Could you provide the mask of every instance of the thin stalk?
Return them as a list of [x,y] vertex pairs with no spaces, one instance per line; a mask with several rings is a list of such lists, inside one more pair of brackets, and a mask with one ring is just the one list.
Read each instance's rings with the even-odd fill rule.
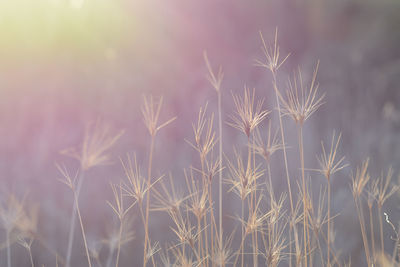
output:
[[10,232],[7,228],[6,235],[7,251],[7,266],[10,267],[11,267],[11,256],[10,239]]
[[358,213],[360,225],[365,252],[368,266],[371,266],[370,261],[370,256],[368,242],[365,230],[365,222],[360,201],[358,198],[359,197],[355,197],[356,208]]
[[145,229],[145,240],[144,249],[143,260],[145,263],[146,259],[146,254],[147,250],[146,252],[147,246],[146,241],[147,239],[146,234],[147,228],[146,221],[143,209],[143,205],[142,201],[139,201],[139,209],[141,217],[141,219]]
[[156,267],[154,258],[154,254],[152,252],[151,258],[153,266],[154,267]]
[[[147,253],[147,248],[149,241],[149,228],[148,230],[149,222],[149,215],[150,195],[150,190],[148,190],[146,198],[146,205],[145,214],[146,212],[145,221],[145,235],[144,252],[143,267],[145,267],[147,262],[146,251]],[[154,147],[155,139],[155,135],[152,135],[151,138],[150,150],[149,154],[148,171],[147,185],[149,189],[151,186],[151,180],[152,164]]]
[[[198,253],[196,254],[200,255],[200,258],[203,258],[203,251],[202,238],[202,234],[199,234],[198,249]],[[197,225],[199,226],[197,226],[199,233],[201,230],[201,218],[199,217],[197,217]]]
[[373,225],[372,208],[372,205],[369,204],[368,206],[369,210],[370,226],[370,233],[371,239],[372,251],[373,263],[377,262],[376,261],[375,248],[374,232]]
[[[258,266],[258,236],[257,231],[254,231],[254,233],[252,233],[253,253],[253,264],[254,266]],[[253,138],[253,142],[252,146],[250,143],[250,139],[248,139],[249,155],[250,157],[252,154],[252,158],[249,158],[249,162],[251,163],[252,161],[253,165],[253,169],[255,170],[255,152],[253,148],[255,147],[255,142]],[[257,181],[255,178],[254,185],[255,189],[253,190],[252,191],[252,203],[255,205],[257,198]],[[256,212],[256,211],[252,209],[255,207],[251,206],[253,207],[251,208],[252,212]]]
[[[252,157],[250,156],[252,155],[251,150],[250,140],[250,136],[248,136],[248,153],[247,166],[246,173],[250,173]],[[253,211],[253,203],[255,202],[254,195],[255,190],[251,190],[249,202],[251,202],[248,204],[249,208],[249,213],[250,215]]]
[[[206,179],[208,178],[206,178],[204,170],[205,170],[204,163],[205,160],[203,156],[200,154],[201,167],[203,184],[203,190],[206,189],[210,199],[210,194],[207,180]],[[204,224],[205,228],[204,232],[205,238],[205,253],[208,254],[208,239],[207,220],[207,213],[204,217]],[[208,267],[208,257],[205,261],[207,267]],[[211,224],[211,228],[212,230],[212,226]],[[211,212],[212,214],[212,209]],[[212,235],[211,236],[212,238]]]
[[[268,177],[270,189],[269,188],[270,200],[270,209],[272,212],[273,207],[273,203],[274,199],[272,182],[271,169],[270,163],[267,159],[267,165]],[[274,239],[275,241],[275,227],[273,224],[272,228],[272,232],[270,229],[269,232],[269,244],[271,245],[273,241]],[[271,229],[271,226],[267,228]],[[289,242],[290,245],[290,240]],[[290,239],[290,237],[288,238]]]
[[[333,248],[330,248],[330,254],[332,255],[333,259],[333,260],[336,264],[337,266],[341,266],[341,264],[340,264],[338,259],[336,255],[335,256],[335,252],[331,249]],[[323,235],[323,231],[321,235],[322,236],[325,242],[327,242],[327,238]]]
[[[218,109],[219,139],[219,157],[220,169],[222,166],[222,116],[222,97],[221,92],[222,91],[218,90]],[[222,171],[219,171],[219,240],[223,241],[222,236],[222,219],[223,221],[222,214]]]
[[107,258],[106,265],[108,267],[112,266],[111,265],[112,259],[114,254],[115,248],[116,247],[112,244],[109,249],[109,254]]
[[[73,242],[74,238],[75,228],[76,217],[77,209],[77,204],[78,204],[75,200],[74,204],[70,222],[70,226],[69,233],[67,250],[66,263],[66,267],[70,267],[70,263],[71,259]],[[82,169],[78,177],[78,181],[76,193],[78,199],[79,197],[82,186],[84,177],[84,170]]]
[[272,205],[274,196],[273,193],[273,187],[272,183],[271,170],[270,163],[267,159],[266,161],[268,174],[268,181],[265,181],[269,183],[269,188],[270,186],[269,190],[270,198],[270,208],[272,211],[273,206]]
[[120,255],[121,243],[122,233],[123,223],[121,219],[120,221],[119,234],[118,245],[117,249],[116,264],[115,266],[118,267],[119,263],[119,259]]
[[289,245],[288,243],[289,249],[289,267],[292,267],[292,233],[291,235],[292,231],[292,226],[290,223],[289,230]]
[[[212,186],[212,181],[208,181],[209,185],[209,189],[208,187],[209,193],[209,198],[210,214],[210,221],[211,227],[210,226],[211,241],[210,239],[211,245],[211,259],[214,259],[214,232],[215,220],[212,207],[213,206],[212,199],[212,189],[211,184]],[[211,265],[214,266],[214,261],[211,261]]]
[[82,220],[82,219],[78,203],[78,197],[76,192],[74,190],[75,202],[77,203],[76,208],[77,213],[81,229],[82,235],[84,242],[85,250],[89,267],[92,267],[88,248],[87,243],[84,227]]
[[32,255],[31,248],[28,249],[30,259],[31,267],[34,267],[34,264]]
[[302,125],[300,125],[299,128],[298,134],[299,144],[299,148],[301,167],[302,178],[303,198],[303,213],[304,211],[303,220],[303,225],[304,245],[304,257],[305,265],[303,266],[308,266],[307,263],[307,246],[308,242],[307,235],[307,220],[306,222],[307,214],[307,209],[306,205],[307,205],[305,180],[304,167],[304,159],[303,138],[303,134]]
[[331,190],[330,181],[330,177],[329,173],[327,177],[328,183],[328,203],[327,220],[327,265],[328,267],[332,266],[330,264],[330,218],[331,200]]
[[[204,219],[204,224],[205,228],[204,230],[205,242],[204,240],[205,246],[205,253],[203,253],[207,256],[209,252],[208,247],[208,238],[207,221],[207,215],[205,215],[203,221]],[[208,267],[208,256],[205,260],[206,267]]]
[[[243,243],[245,238],[244,233],[244,224],[242,224],[242,230],[241,234],[242,238],[241,249],[240,247],[241,251],[241,267],[245,266],[244,265],[244,252]],[[244,221],[244,200],[242,200],[242,204],[241,211],[242,220]]]
[[[242,236],[242,238],[241,243],[237,253],[236,253],[235,261],[234,262],[233,266],[237,266],[236,263],[237,265],[238,258],[240,254],[239,252],[238,254],[239,251],[243,251],[243,246],[246,236]],[[243,252],[240,253],[242,253],[241,257],[242,256],[242,259],[243,257],[244,256]],[[242,262],[241,266],[243,267],[243,259],[242,260]]]
[[324,262],[322,250],[319,239],[319,235],[317,235],[316,238],[318,247],[321,260],[321,266],[324,266]]
[[383,254],[385,250],[384,249],[384,243],[383,230],[382,215],[383,215],[382,210],[382,204],[381,206],[379,202],[378,204],[378,212],[380,232],[381,249],[381,250]]
[[61,263],[62,265],[66,266],[66,262],[65,259],[58,255],[58,253],[53,247],[49,246],[45,240],[40,235],[36,234],[35,235],[35,240],[39,242],[41,246],[47,250],[54,256],[57,258],[57,262]]
[[[311,246],[309,247],[313,248],[315,247],[316,241],[316,236],[314,235],[312,235],[311,240]],[[315,253],[312,253],[310,256],[309,266],[313,266],[314,261]]]
[[102,267],[103,266],[101,262],[100,261],[99,257],[96,257],[96,264],[100,267]]
[[[394,263],[396,258],[397,257],[395,256],[400,257],[400,255],[397,255],[398,253],[398,249],[400,245],[399,240],[400,242],[400,237],[396,233],[396,241],[394,245],[393,254],[392,252],[391,262]],[[397,229],[397,233],[400,232]],[[394,228],[393,228],[394,230],[396,229]]]
[[273,82],[273,86],[275,93],[277,106],[279,122],[280,126],[281,138],[282,145],[284,157],[285,168],[287,181],[288,187],[289,196],[291,211],[292,214],[293,212],[293,204],[291,188],[288,166],[286,148],[284,132],[282,118],[280,104],[279,97],[278,95],[280,94],[277,87],[276,76],[276,75],[275,71],[272,72]]

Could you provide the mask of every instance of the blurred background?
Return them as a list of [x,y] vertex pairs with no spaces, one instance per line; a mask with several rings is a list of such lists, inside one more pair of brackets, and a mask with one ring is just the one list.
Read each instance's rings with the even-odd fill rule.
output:
[[[118,158],[134,152],[145,170],[150,138],[144,125],[140,109],[144,95],[163,96],[164,102],[161,121],[177,115],[177,119],[157,135],[154,170],[158,174],[171,173],[177,186],[185,186],[183,170],[191,165],[198,166],[198,155],[184,140],[193,140],[192,123],[196,121],[199,108],[208,102],[208,112],[216,112],[217,96],[205,77],[207,71],[202,52],[206,50],[213,68],[221,65],[225,74],[222,85],[224,122],[229,121],[234,109],[231,92],[242,94],[244,86],[255,87],[257,96],[265,98],[264,109],[274,109],[274,96],[269,72],[254,65],[254,59],[262,59],[260,30],[268,42],[272,42],[276,26],[282,54],[292,53],[278,74],[279,88],[285,89],[287,78],[299,65],[306,78],[311,75],[316,63],[320,59],[318,79],[321,91],[326,93],[325,104],[305,124],[305,138],[306,168],[318,168],[316,154],[320,153],[320,141],[329,142],[334,130],[343,134],[340,152],[351,166],[332,177],[333,211],[341,214],[335,219],[336,245],[345,259],[351,257],[356,266],[361,266],[364,258],[360,231],[350,190],[350,174],[365,158],[370,157],[370,171],[373,178],[392,165],[397,179],[400,157],[400,2],[395,0],[345,0],[327,1],[319,0],[195,1],[173,0],[169,1],[143,0],[1,0],[0,6],[0,193],[3,201],[10,192],[39,205],[38,231],[47,244],[61,255],[65,254],[73,199],[70,190],[56,179],[60,177],[54,163],[65,163],[73,172],[79,168],[78,162],[59,153],[63,149],[82,143],[85,125],[100,118],[117,130],[124,129],[125,133],[110,152],[115,164],[93,168],[86,175],[80,200],[84,223],[90,240],[103,239],[116,220],[106,201],[112,197],[109,182],[117,182],[125,176]],[[137,266],[141,261],[143,229],[139,217],[134,221],[136,239],[126,245],[121,253],[121,266]],[[232,159],[233,146],[245,152],[246,138],[239,132],[224,123],[224,152]],[[167,216],[154,212],[150,225],[153,239],[162,241],[171,240]],[[287,119],[285,124],[290,151],[289,164],[295,176],[299,165],[295,125]],[[55,266],[55,256],[39,245],[32,247],[35,265]],[[84,250],[77,231],[73,252],[73,266],[86,266]],[[26,266],[30,261],[23,247],[14,244],[12,248],[13,266]],[[394,222],[400,221],[400,211],[397,195],[384,207]],[[274,169],[274,186],[279,193],[286,190],[286,182],[281,168]],[[225,214],[236,214],[240,206],[236,197],[229,193],[224,199],[235,199],[223,208]],[[311,173],[316,191],[325,182],[322,177]],[[0,252],[0,265],[6,266],[6,253],[3,248]],[[237,222],[227,219],[225,229],[233,229]],[[388,233],[386,241],[388,247],[394,246]],[[279,155],[275,166],[283,166]],[[390,227],[385,226],[385,232],[390,233]],[[276,115],[270,117],[276,123]]]

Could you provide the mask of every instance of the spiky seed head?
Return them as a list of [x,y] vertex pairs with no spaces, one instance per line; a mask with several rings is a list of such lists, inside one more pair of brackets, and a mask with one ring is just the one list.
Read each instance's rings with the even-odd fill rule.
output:
[[289,116],[293,119],[295,123],[299,125],[303,125],[306,120],[324,103],[323,101],[325,94],[318,96],[318,91],[319,85],[316,79],[317,74],[318,70],[319,62],[318,62],[315,68],[309,87],[306,90],[300,69],[293,75],[293,79],[288,79],[288,88],[286,92],[286,98],[279,94],[280,101],[282,102],[283,110],[283,115]]
[[232,94],[234,102],[236,109],[236,116],[231,116],[232,121],[227,124],[245,133],[248,138],[250,138],[250,135],[255,128],[263,121],[270,112],[262,109],[264,99],[257,101],[257,105],[255,107],[255,91],[254,87],[251,94],[250,90],[246,86],[244,89],[244,96],[242,97],[238,95]]
[[399,190],[399,186],[397,185],[391,185],[391,181],[393,176],[393,169],[389,168],[385,177],[383,173],[382,173],[380,177],[378,179],[377,187],[376,189],[378,193],[376,197],[377,202],[378,206],[382,207],[386,200]]
[[278,30],[276,27],[275,33],[274,44],[270,45],[267,45],[261,32],[260,33],[260,37],[262,41],[262,51],[265,57],[264,61],[258,60],[256,60],[256,66],[258,66],[263,67],[269,69],[274,75],[276,72],[283,64],[286,61],[290,54],[289,54],[281,60],[280,55],[280,48],[278,44]]
[[191,146],[197,151],[199,152],[201,158],[204,160],[211,151],[217,142],[215,131],[213,129],[214,113],[208,118],[206,118],[206,114],[208,103],[207,103],[204,108],[200,108],[198,117],[197,124],[192,124],[193,132],[194,132],[195,144],[191,143],[192,142],[185,140]]
[[24,211],[24,206],[23,201],[18,200],[12,193],[8,197],[6,202],[0,204],[0,217],[1,223],[3,227],[7,232],[11,232],[17,225],[18,221],[20,220],[23,215]]
[[268,133],[267,140],[265,143],[261,136],[260,131],[256,129],[254,137],[254,142],[251,146],[255,151],[258,154],[262,157],[263,157],[266,162],[269,162],[272,155],[276,152],[282,149],[283,149],[283,145],[277,137],[278,131],[275,131],[275,133],[272,137],[271,132],[271,121],[269,121],[268,126]]
[[163,98],[162,97],[158,100],[160,101],[155,101],[152,96],[148,97],[144,96],[143,99],[142,113],[144,122],[151,136],[154,137],[160,129],[166,126],[172,122],[177,118],[175,117],[174,117],[168,120],[160,125],[158,123],[161,110],[163,102]]
[[245,168],[243,161],[240,155],[235,151],[236,165],[227,159],[228,165],[229,170],[231,175],[228,179],[224,181],[232,186],[228,191],[229,192],[233,191],[235,193],[243,200],[252,192],[256,190],[255,185],[256,180],[260,178],[264,174],[264,170],[260,170],[260,166],[256,166],[255,168]]
[[208,57],[206,51],[204,51],[203,55],[207,67],[208,73],[206,77],[207,79],[216,91],[219,93],[221,92],[221,85],[223,78],[224,75],[222,71],[222,67],[220,66],[219,65],[218,71],[216,75],[215,74],[208,59]]
[[94,123],[88,124],[85,130],[84,139],[82,144],[80,148],[69,148],[60,152],[63,154],[75,158],[80,161],[82,171],[83,170],[87,170],[95,166],[101,165],[110,164],[110,157],[107,153],[113,145],[117,142],[119,138],[123,135],[124,131],[120,131],[116,133],[112,133],[111,128],[109,125],[99,120]]
[[131,197],[137,202],[141,205],[146,193],[149,189],[149,186],[144,178],[142,177],[139,166],[137,162],[136,156],[135,154],[133,163],[131,157],[128,153],[126,163],[121,158],[120,160],[124,170],[126,178],[127,178],[127,182],[123,182],[121,186],[122,190],[129,196]]
[[335,131],[332,136],[332,137],[329,154],[328,154],[324,144],[325,143],[321,142],[322,150],[322,154],[319,156],[317,158],[320,167],[317,171],[324,175],[326,179],[330,182],[331,175],[332,175],[338,171],[348,166],[348,164],[344,164],[343,162],[346,158],[344,156],[339,159],[337,159],[337,152],[341,137],[341,134],[339,134],[335,141]]
[[363,192],[364,189],[366,185],[370,179],[370,174],[369,176],[368,171],[369,159],[366,159],[361,165],[361,166],[356,168],[356,173],[351,175],[352,177],[352,191],[354,198],[359,198]]

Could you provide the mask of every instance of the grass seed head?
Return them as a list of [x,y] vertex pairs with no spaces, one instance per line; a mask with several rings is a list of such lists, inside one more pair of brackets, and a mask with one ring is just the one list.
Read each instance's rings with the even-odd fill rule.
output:
[[288,79],[288,88],[286,92],[286,99],[281,95],[279,95],[283,108],[283,115],[289,116],[294,120],[296,124],[303,125],[306,120],[324,103],[323,101],[325,94],[318,96],[318,91],[319,85],[316,81],[316,77],[318,71],[319,61],[316,66],[313,74],[312,79],[308,88],[305,87],[300,69],[293,75],[293,79]]
[[352,177],[352,193],[354,198],[359,198],[363,192],[364,189],[370,179],[370,176],[367,171],[368,171],[369,159],[367,159],[362,163],[360,167],[357,167],[356,172],[356,173],[351,175]]
[[217,74],[215,74],[208,59],[207,53],[204,51],[203,55],[207,67],[208,73],[206,77],[207,79],[216,91],[219,93],[221,92],[221,85],[223,78],[224,75],[222,71],[222,67],[220,66],[219,66]]
[[329,182],[332,175],[338,171],[348,166],[348,164],[344,164],[343,162],[345,158],[344,156],[339,159],[337,159],[337,152],[341,137],[341,134],[339,134],[335,142],[335,131],[332,136],[331,144],[329,154],[328,154],[326,150],[323,142],[321,142],[322,149],[322,153],[317,159],[319,163],[320,167],[317,171],[324,175],[328,181]]
[[80,161],[82,170],[87,170],[95,166],[101,165],[110,164],[110,157],[107,153],[110,148],[117,142],[119,138],[123,135],[124,131],[120,131],[116,133],[112,133],[111,128],[109,125],[99,120],[98,119],[95,123],[91,123],[87,125],[85,132],[84,139],[81,148],[71,148],[61,151],[61,153],[71,157],[75,158]]
[[282,149],[283,149],[283,145],[277,137],[278,131],[275,131],[275,133],[272,137],[271,132],[271,121],[269,121],[268,126],[268,133],[267,140],[265,143],[261,136],[260,131],[257,129],[255,132],[254,138],[254,142],[251,146],[255,151],[258,154],[262,157],[263,157],[266,162],[269,162],[272,155],[276,152]]
[[274,43],[271,45],[267,45],[261,32],[260,33],[260,37],[262,41],[262,51],[265,57],[264,61],[258,60],[256,60],[256,66],[258,66],[263,67],[269,69],[274,75],[277,71],[283,64],[286,61],[290,54],[289,54],[281,60],[280,55],[280,48],[278,44],[278,30],[276,27],[275,34]]
[[143,98],[142,115],[143,113],[144,122],[151,136],[154,137],[160,129],[166,126],[172,122],[177,118],[175,117],[174,117],[168,120],[160,125],[158,123],[161,110],[163,102],[163,98],[161,97],[158,102],[155,101],[152,96],[148,97],[144,96]]
[[262,177],[265,171],[260,171],[260,166],[256,166],[255,168],[245,168],[243,161],[240,155],[235,151],[236,165],[231,162],[232,161],[227,160],[229,169],[231,176],[225,181],[232,186],[228,191],[228,192],[232,191],[236,193],[243,201],[247,196],[256,189],[255,183],[258,178]]
[[136,155],[134,155],[133,163],[130,155],[128,153],[126,162],[121,159],[121,163],[123,167],[127,181],[121,183],[121,188],[126,195],[134,199],[135,203],[142,205],[145,195],[162,177],[162,176],[155,181],[149,185],[145,179],[141,174],[139,166],[137,162]]
[[192,124],[193,132],[194,132],[195,144],[193,144],[186,140],[187,143],[191,146],[197,151],[198,151],[202,159],[204,160],[213,148],[217,142],[216,134],[213,129],[214,113],[208,118],[205,116],[207,109],[208,104],[206,104],[204,108],[200,108],[197,124]]
[[257,125],[263,121],[270,112],[266,110],[262,111],[263,99],[257,101],[257,105],[255,107],[255,89],[253,89],[252,94],[249,89],[245,87],[243,97],[236,95],[232,93],[233,98],[236,109],[236,116],[231,116],[232,122],[227,123],[231,126],[245,133],[248,138],[250,138],[250,135]]
[[380,177],[379,177],[377,181],[376,188],[377,194],[376,199],[379,206],[382,207],[386,200],[399,190],[399,186],[397,185],[391,185],[391,181],[393,176],[393,170],[394,169],[390,168],[389,169],[386,176],[382,173]]
[[184,171],[186,182],[187,188],[189,193],[188,204],[186,205],[187,209],[188,210],[193,213],[198,220],[201,220],[206,215],[210,208],[208,204],[208,191],[206,190],[202,190],[200,187],[199,183],[195,181],[192,170],[190,170],[190,175],[186,170]]

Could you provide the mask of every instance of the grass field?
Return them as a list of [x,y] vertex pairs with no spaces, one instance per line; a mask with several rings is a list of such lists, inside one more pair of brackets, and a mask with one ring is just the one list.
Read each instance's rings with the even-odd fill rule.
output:
[[[5,63],[0,69],[0,137],[0,169],[2,178],[0,196],[0,266],[122,266],[400,266],[399,207],[398,128],[400,121],[398,79],[400,70],[396,45],[400,39],[396,30],[398,4],[388,1],[381,4],[352,2],[331,4],[315,0],[303,6],[295,1],[259,3],[184,3],[176,0],[172,3],[109,1],[39,1],[36,6],[25,0],[17,0],[25,9],[9,3],[0,4],[4,16],[0,23],[0,55]],[[289,18],[282,22],[275,13]],[[384,15],[367,16],[377,11]]]

